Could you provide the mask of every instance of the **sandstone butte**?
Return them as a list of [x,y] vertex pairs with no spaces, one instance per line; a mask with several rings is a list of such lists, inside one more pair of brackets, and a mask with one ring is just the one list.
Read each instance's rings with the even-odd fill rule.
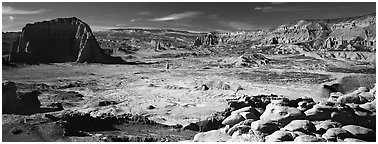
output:
[[74,16],[69,18],[59,18],[41,22],[37,22],[33,24],[27,24],[22,30],[22,34],[13,43],[9,59],[10,62],[32,63],[49,63],[72,62],[78,62],[82,63],[86,62],[91,63],[123,63],[122,59],[118,57],[111,57],[110,55],[106,54],[104,49],[101,49],[95,38],[89,25]]

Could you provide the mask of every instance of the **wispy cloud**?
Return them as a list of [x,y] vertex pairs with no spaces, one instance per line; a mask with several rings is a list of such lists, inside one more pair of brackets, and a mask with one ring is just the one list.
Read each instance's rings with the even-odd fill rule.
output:
[[222,25],[230,28],[234,30],[247,30],[254,29],[256,28],[254,24],[248,22],[232,21],[218,21],[218,23]]
[[132,22],[139,21],[143,19],[142,17],[137,17],[139,18],[131,19],[130,22]]
[[178,20],[182,19],[195,17],[201,15],[202,13],[203,12],[195,11],[187,11],[189,12],[179,13],[173,14],[158,18],[150,19],[152,21],[169,21]]
[[3,16],[2,19],[3,23],[6,22],[11,22],[15,20],[15,17],[13,16]]
[[258,10],[259,10],[263,12],[291,12],[308,11],[317,9],[312,7],[306,6],[294,6],[290,7],[256,7],[253,9]]
[[208,16],[210,19],[220,19],[219,14],[215,13]]
[[115,28],[116,27],[108,26],[96,25],[92,25],[91,27],[92,31],[104,31]]
[[129,25],[125,24],[116,24],[116,27],[127,27]]
[[151,12],[147,11],[143,11],[141,12],[136,13],[139,15],[148,15],[153,14]]
[[273,9],[273,7],[257,7],[253,8],[256,10],[260,10],[265,11]]
[[17,9],[12,7],[6,6],[2,6],[2,14],[5,15],[23,15],[38,14],[44,13],[46,11],[45,9],[33,10],[27,10]]
[[279,5],[284,4],[289,2],[271,2],[272,5]]
[[7,17],[9,18],[9,21],[12,21],[16,18],[12,16],[11,16]]

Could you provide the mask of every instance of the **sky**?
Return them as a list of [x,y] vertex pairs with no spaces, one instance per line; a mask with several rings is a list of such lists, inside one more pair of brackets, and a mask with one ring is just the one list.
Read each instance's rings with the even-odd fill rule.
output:
[[93,31],[104,30],[111,28],[165,28],[182,30],[207,32],[212,31],[233,31],[251,29],[273,28],[286,23],[303,19],[323,19],[347,17],[363,15],[376,12],[376,2],[309,2],[257,2],[195,2],[191,3],[185,2],[139,2],[71,2],[64,3],[60,2],[13,2],[2,2],[2,27],[3,31],[20,31],[26,24],[61,17],[76,17],[89,24]]

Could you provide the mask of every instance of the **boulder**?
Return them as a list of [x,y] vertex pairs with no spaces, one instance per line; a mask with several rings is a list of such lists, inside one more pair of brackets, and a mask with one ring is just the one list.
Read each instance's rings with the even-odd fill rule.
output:
[[242,125],[241,125],[237,127],[237,129],[234,133],[233,132],[231,136],[234,137],[244,134],[248,134],[250,129],[251,129],[250,126]]
[[231,116],[233,114],[238,114],[242,112],[250,112],[254,114],[259,116],[260,114],[254,107],[248,106],[246,107],[244,107],[237,110],[231,112]]
[[289,123],[293,120],[296,119],[303,119],[305,118],[305,114],[303,112],[296,108],[287,106],[282,106],[274,104],[268,104],[265,111],[264,112],[260,117],[261,120],[267,120],[276,121],[281,123],[284,125],[285,125]]
[[293,141],[296,136],[296,134],[292,132],[286,131],[276,131],[270,135],[266,136],[265,138],[265,142],[276,142],[289,141]]
[[202,132],[195,135],[193,141],[196,142],[225,142],[233,137],[230,136],[226,133],[222,132],[218,130],[212,130],[207,132]]
[[345,137],[344,142],[366,142],[366,141],[354,138],[346,138]]
[[233,110],[237,110],[242,108],[250,106],[248,105],[249,104],[243,101],[229,101],[228,104],[230,109]]
[[256,142],[248,138],[246,138],[242,136],[235,136],[237,137],[233,137],[226,142]]
[[252,134],[243,134],[233,137],[229,140],[226,142],[264,142],[264,139],[256,136]]
[[244,119],[248,119],[257,120],[260,118],[253,113],[249,112],[242,112],[238,114],[242,116],[243,116]]
[[359,93],[358,95],[364,97],[365,98],[369,101],[371,101],[375,100],[376,94],[375,96],[376,92],[376,85],[374,85],[374,87],[367,92],[366,91],[364,92]]
[[234,114],[227,117],[227,118],[223,120],[222,124],[224,125],[228,125],[232,126],[240,122],[245,120],[245,118],[239,114]]
[[370,111],[360,107],[360,105],[356,104],[350,104],[347,106],[351,106],[349,107],[353,108],[354,111],[357,116],[368,117],[366,116],[370,116],[374,113]]
[[339,105],[341,106],[337,106],[337,110],[331,113],[331,119],[338,122],[345,124],[354,124],[358,121],[355,120],[357,116],[352,108],[346,105]]
[[206,120],[200,121],[196,123],[199,127],[199,131],[203,132],[213,130],[218,129],[224,126],[223,124],[222,126],[222,122],[225,118],[222,113],[217,113],[219,112],[211,114],[209,117],[208,116]]
[[283,128],[283,130],[292,131],[310,132],[315,132],[316,130],[316,128],[314,124],[308,120],[294,120],[292,121],[287,125]]
[[[227,134],[231,136],[233,135],[233,133],[237,131],[241,125],[242,124],[237,124],[231,127],[231,128],[227,130]],[[228,124],[227,126],[229,126]]]
[[322,137],[328,140],[342,139],[349,138],[353,138],[353,135],[351,133],[344,129],[340,128],[331,128],[327,130],[326,133],[323,134]]
[[217,112],[212,114],[204,120],[195,123],[191,123],[183,127],[182,129],[186,129],[195,131],[199,131],[203,132],[213,130],[218,129],[222,127],[224,127],[224,125],[222,125],[222,122],[225,118],[221,112]]
[[331,93],[329,99],[326,101],[336,103],[339,98],[343,96],[344,95],[340,92],[333,92],[335,93]]
[[268,133],[278,130],[280,126],[278,122],[266,120],[258,120],[251,123],[251,129],[258,132],[264,133]]
[[294,140],[294,142],[326,142],[326,139],[319,137],[317,137],[313,135],[301,135],[297,136]]
[[301,101],[297,103],[299,104],[298,105],[297,109],[298,109],[304,112],[305,111],[312,108],[316,103],[314,102]]
[[332,92],[340,92],[343,94],[348,94],[359,89],[360,87],[364,87],[368,89],[372,89],[375,87],[376,79],[376,75],[374,74],[359,74],[357,75],[352,75],[343,77],[335,81],[330,82],[326,84],[320,89],[319,94],[320,97],[328,98]]
[[[359,95],[361,92],[358,90],[356,90],[356,91],[349,94],[348,94],[341,96],[337,99],[337,103],[351,103],[362,104],[367,102],[368,100],[364,97]],[[357,91],[359,92],[356,92]]]
[[22,29],[22,33],[14,43],[10,52],[10,62],[31,63],[48,63],[71,62],[78,62],[85,63],[83,62],[102,63],[125,63],[120,57],[112,57],[106,54],[105,53],[104,49],[101,49],[88,24],[75,17],[70,18],[60,18],[47,21],[39,22],[32,24],[28,24]]
[[316,104],[310,109],[304,112],[307,117],[307,119],[312,121],[313,120],[326,120],[331,118],[331,113],[337,110],[338,109],[333,106],[322,104]]
[[374,130],[360,126],[354,125],[346,125],[341,128],[351,133],[355,138],[368,141],[375,141],[376,137],[376,134]]
[[373,94],[369,92],[362,92],[364,93],[359,93],[358,96],[362,97],[368,101],[372,101],[375,100],[375,94]]
[[355,123],[353,124],[355,125],[364,126],[362,127],[371,128],[375,128],[376,122],[376,116],[375,112],[370,111],[360,107],[360,105],[356,104],[348,104],[348,106],[349,106],[354,110],[354,114],[351,116],[354,116],[353,119]]
[[[344,94],[348,94],[360,89],[359,93],[363,91],[360,90],[373,89],[374,87],[376,82],[376,78],[375,74],[361,74],[357,75],[351,75],[343,77],[335,81],[330,83],[329,85],[332,85],[337,91],[334,92],[340,92]],[[363,89],[359,87],[361,87],[366,87]]]
[[341,128],[342,124],[341,123],[328,120],[326,121],[322,121],[318,123],[320,124],[315,125],[316,130],[317,132],[322,134],[326,132],[328,129],[333,128]]
[[360,105],[359,106],[364,109],[368,110],[374,113],[376,112],[376,100],[373,100],[375,101],[365,103]]
[[[238,123],[239,124],[236,124],[229,129],[228,128],[227,132],[231,137],[233,133],[240,129],[241,126],[248,126],[250,127],[252,122],[255,121],[251,119],[247,119],[243,121]],[[227,126],[229,126],[228,124]]]
[[224,126],[223,128],[217,129],[224,133],[226,133],[230,130],[230,126],[228,125]]
[[[308,133],[309,132],[304,133],[306,132],[298,131],[291,131],[294,133],[299,136],[302,135],[307,135]],[[282,127],[281,130],[284,130]]]
[[280,99],[276,100],[271,100],[271,104],[270,102],[271,105],[280,106],[289,106],[290,104],[290,100],[288,99]]

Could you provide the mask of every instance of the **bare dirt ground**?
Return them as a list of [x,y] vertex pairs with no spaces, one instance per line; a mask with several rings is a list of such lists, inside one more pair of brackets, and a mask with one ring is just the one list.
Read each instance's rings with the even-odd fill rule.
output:
[[[132,61],[141,61],[145,64],[120,65],[62,63],[31,65],[3,66],[3,79],[15,82],[19,90],[38,90],[43,93],[38,97],[41,102],[42,106],[56,102],[61,102],[65,110],[74,109],[84,109],[93,108],[100,111],[110,111],[114,114],[128,113],[144,116],[151,120],[161,124],[174,126],[178,124],[184,126],[204,119],[214,112],[221,111],[227,107],[226,99],[242,95],[276,94],[293,98],[307,96],[317,101],[321,101],[326,99],[318,97],[317,92],[322,84],[350,74],[359,69],[361,73],[375,73],[375,66],[361,66],[351,69],[351,63],[339,61],[344,67],[335,70],[334,62],[330,60],[321,60],[303,56],[288,55],[284,56],[266,56],[274,61],[268,65],[250,68],[244,67],[229,67],[216,63],[227,57],[178,57],[174,58],[161,56],[162,53],[150,52],[139,53],[139,57]],[[119,126],[118,131],[97,131],[82,137],[70,137],[72,141],[106,141],[100,136],[105,134],[124,135],[130,133],[137,136],[145,134],[154,135],[171,135],[171,138],[165,138],[169,141],[175,141],[190,140],[198,132],[190,131],[182,131],[178,129],[156,127],[155,129],[145,125],[124,125]],[[229,85],[230,89],[220,89],[215,87],[204,90],[201,86],[206,83],[223,81]],[[94,101],[107,101],[113,103],[104,107],[95,106]],[[3,124],[13,119],[12,115],[3,114]],[[135,140],[116,138],[111,141],[139,141]],[[161,58],[153,58],[156,54]],[[166,69],[167,61],[170,68]]]

